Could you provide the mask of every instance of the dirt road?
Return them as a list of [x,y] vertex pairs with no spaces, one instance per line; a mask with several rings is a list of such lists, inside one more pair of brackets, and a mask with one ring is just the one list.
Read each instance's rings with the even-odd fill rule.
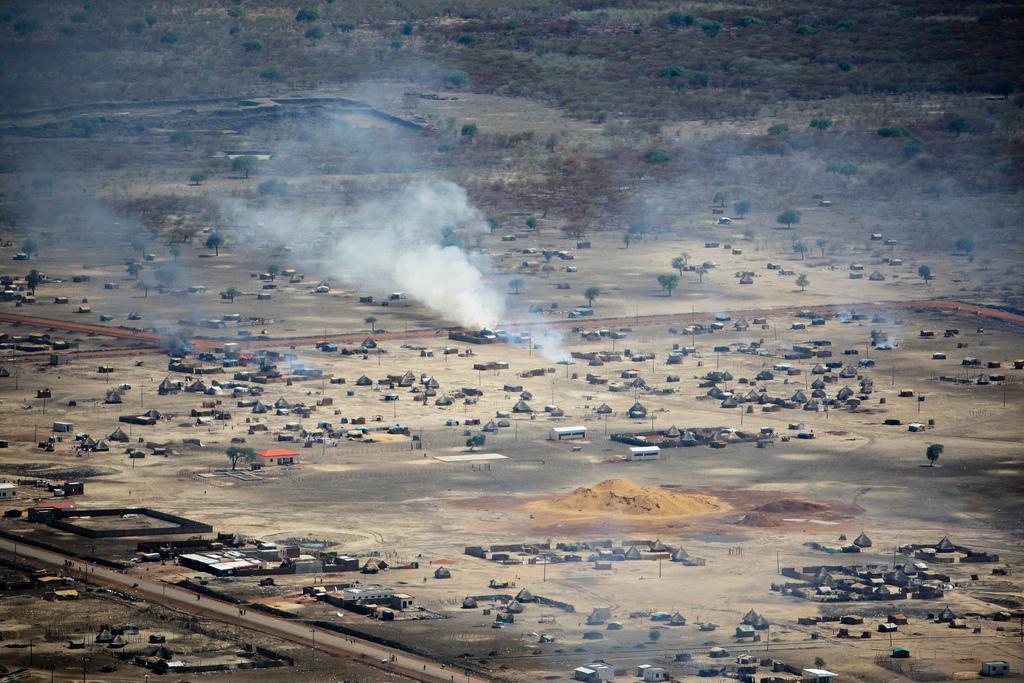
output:
[[[852,311],[862,312],[924,308],[952,311],[1018,324],[1024,323],[1024,315],[979,305],[950,300],[923,300],[849,303],[814,306],[795,306],[721,311],[728,313],[733,319],[763,317],[769,318],[796,314],[805,309],[824,314]],[[369,336],[378,341],[388,340],[445,337],[444,328],[417,328],[401,332],[375,332],[365,331],[324,335],[259,339],[197,337],[191,341],[196,350],[211,350],[220,346],[226,341],[239,342],[244,348],[256,348],[286,345],[305,346],[324,341],[341,344],[359,343]],[[624,326],[644,324],[683,324],[712,321],[717,312],[695,311],[616,318],[589,317],[573,319],[546,320],[533,323],[510,323],[504,327],[509,331],[543,328],[568,329],[580,326],[591,328]],[[60,329],[111,337],[124,338],[155,344],[159,343],[159,336],[150,332],[138,332],[106,326],[0,312],[0,322],[15,322],[36,327]],[[160,346],[147,346],[136,349],[117,349],[80,352],[79,357],[110,357],[162,352]],[[27,361],[46,360],[49,354],[37,354],[18,357]]]
[[85,578],[88,582],[132,593],[150,602],[198,616],[210,618],[251,629],[337,655],[348,656],[386,671],[390,670],[420,681],[431,683],[453,682],[484,683],[491,680],[395,649],[325,630],[312,628],[301,622],[286,620],[259,612],[208,597],[202,597],[173,585],[132,576],[99,566],[86,564],[61,554],[0,538],[0,550],[8,551],[23,559],[28,559],[60,569],[70,576]]

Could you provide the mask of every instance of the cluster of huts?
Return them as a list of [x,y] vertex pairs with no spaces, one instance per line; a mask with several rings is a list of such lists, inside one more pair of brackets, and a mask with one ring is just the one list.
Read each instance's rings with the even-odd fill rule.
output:
[[[743,378],[736,380],[728,370],[716,370],[705,373],[699,387],[708,390],[702,395],[697,396],[697,400],[718,400],[722,408],[745,408],[747,412],[752,412],[755,405],[760,406],[763,412],[772,412],[783,409],[799,409],[815,412],[831,408],[856,409],[869,398],[874,389],[872,380],[859,374],[856,368],[844,364],[840,361],[832,361],[822,364],[816,364],[810,371],[813,381],[808,382],[804,388],[797,388],[787,395],[773,395],[765,385],[757,383],[774,380],[777,373],[800,374],[799,370],[784,364],[777,364],[772,370],[766,369],[759,371],[753,379]],[[857,390],[846,384],[830,391],[830,385],[838,385],[840,381],[858,379]],[[730,389],[728,384],[734,381],[740,386],[748,388],[744,391],[737,388]]]
[[558,563],[571,562],[593,562],[595,569],[610,569],[613,562],[644,560],[667,560],[687,566],[704,566],[705,559],[692,556],[682,547],[668,545],[658,540],[627,540],[617,544],[611,539],[582,542],[557,542],[553,548],[550,542],[523,544],[499,544],[488,546],[466,546],[464,554],[506,565],[531,564],[542,562]]
[[796,581],[772,585],[772,589],[790,595],[820,602],[844,602],[865,600],[922,599],[935,599],[943,597],[945,584],[949,582],[949,576],[930,569],[925,564],[908,562],[893,568],[883,565],[848,566],[844,565],[806,567],[800,569],[783,567],[781,574]]

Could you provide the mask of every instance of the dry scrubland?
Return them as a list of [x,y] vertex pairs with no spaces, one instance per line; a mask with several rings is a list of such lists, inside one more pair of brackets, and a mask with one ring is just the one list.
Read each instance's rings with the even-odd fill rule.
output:
[[[249,537],[421,566],[362,577],[410,593],[432,618],[381,622],[301,595],[312,575],[210,579],[208,587],[232,598],[368,633],[495,681],[568,680],[574,667],[603,657],[619,668],[661,663],[679,680],[693,680],[714,646],[807,667],[820,658],[845,681],[936,680],[974,677],[984,659],[1003,659],[1022,671],[1018,626],[980,617],[1021,610],[1021,499],[1022,343],[1020,9],[1000,3],[681,4],[657,2],[433,3],[378,3],[5,3],[0,9],[0,267],[17,291],[0,304],[5,335],[49,334],[79,345],[53,367],[44,353],[4,349],[0,393],[0,478],[86,482],[81,507],[146,505]],[[83,659],[64,642],[112,621],[162,631],[180,655],[224,662],[253,640],[298,660],[293,668],[234,673],[231,680],[399,681],[397,674],[210,617],[84,588],[79,601],[53,602],[49,588],[19,586],[31,570],[7,553],[0,613],[3,639],[34,646],[0,648],[0,665],[32,668],[37,680],[79,680]],[[998,564],[944,566],[954,587],[940,600],[818,603],[770,591],[780,566],[893,562],[896,546],[944,537],[1001,556]],[[876,360],[825,391],[872,379],[875,391],[855,410],[725,408],[700,385],[708,371],[730,371],[725,388],[746,395],[755,377],[798,345],[825,338],[837,361]],[[156,394],[167,371],[169,349],[213,350],[228,341],[296,356],[278,368],[317,367],[324,377],[270,382],[259,400],[321,405],[308,416],[255,414],[227,394]],[[401,241],[351,254],[342,247],[352,234],[411,219],[395,191],[410,185],[437,189],[445,180],[466,189],[467,208],[429,206],[435,241],[452,246],[450,267],[404,262],[417,275],[407,288],[364,268]],[[463,554],[465,546],[653,538],[707,562],[699,567],[666,561],[502,565]],[[444,328],[467,321],[423,293],[464,261],[479,278],[470,291],[495,294],[506,307],[484,322],[534,331],[539,346],[448,342]],[[627,447],[607,434],[672,427],[770,428],[792,440],[665,449],[657,462],[623,462]],[[40,449],[58,419],[97,439],[112,433],[120,416],[155,408],[167,416],[153,426],[122,425],[146,458],[128,459],[124,445],[76,457],[71,439]],[[838,639],[833,624],[801,626],[798,617],[858,613],[872,632],[891,610],[911,618],[891,641],[914,652],[901,672],[891,670],[889,637]],[[114,561],[133,556],[138,538],[89,540],[26,521],[4,519],[2,530]],[[274,434],[360,417],[408,426],[411,434],[280,445]],[[295,445],[301,464],[261,470],[256,481],[209,475],[230,466],[225,450],[240,437],[249,448]],[[410,372],[436,377],[439,395],[478,386],[478,402],[441,406],[354,381]],[[513,625],[491,629],[495,615],[461,607],[464,596],[517,592],[523,587],[577,610],[528,603]],[[507,457],[470,463],[436,459],[467,454],[466,439],[520,398],[505,384],[523,384],[538,415],[516,415],[475,450]],[[89,644],[87,680],[139,680],[143,670]],[[797,374],[755,381],[774,397],[810,390],[815,360],[800,359]],[[771,642],[737,643],[732,630],[751,608],[771,622]],[[865,531],[875,544],[859,555],[829,555],[806,546]],[[558,364],[569,352],[624,351],[655,354],[652,361]],[[867,318],[794,329],[797,311],[825,305]],[[131,579],[176,581],[198,573],[168,561],[131,568]],[[352,347],[375,336],[385,354],[322,353],[318,339]],[[138,329],[135,339],[61,328],[67,322]],[[621,391],[585,381],[589,371],[621,386],[635,369],[648,387]],[[583,442],[546,441],[552,426],[587,425]],[[925,618],[948,604],[970,626],[959,631]],[[685,334],[688,323],[710,324],[716,312],[734,318],[713,334]],[[231,417],[201,423],[189,414],[217,400]],[[583,623],[597,607],[609,607],[620,631]],[[576,327],[622,331],[623,338],[583,339]],[[650,621],[654,611],[681,612],[688,626]],[[882,330],[897,347],[870,350],[870,331]],[[666,364],[674,345],[696,347],[679,365]],[[50,494],[22,486],[15,508]],[[104,404],[108,391],[124,382],[123,404]],[[924,457],[932,443],[945,446],[935,468]],[[566,316],[591,302],[598,320]],[[507,361],[508,370],[474,370],[483,361]],[[637,399],[649,412],[644,420],[626,414]],[[54,320],[36,328],[6,315]],[[238,314],[222,328],[201,322]],[[410,298],[380,303],[404,287]],[[1006,378],[978,385],[982,373]],[[760,354],[736,352],[756,341]]]

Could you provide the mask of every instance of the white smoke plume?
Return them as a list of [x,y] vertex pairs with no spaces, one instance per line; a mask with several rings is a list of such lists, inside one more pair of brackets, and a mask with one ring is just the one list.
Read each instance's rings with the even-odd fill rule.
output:
[[483,215],[470,202],[464,189],[448,180],[406,186],[391,197],[366,203],[344,218],[349,227],[339,235],[333,249],[339,277],[346,282],[401,291],[448,319],[472,328],[493,327],[505,316],[504,296],[485,283],[481,269],[461,247],[453,245],[442,246],[442,235],[446,228],[455,228],[463,235],[487,231]]

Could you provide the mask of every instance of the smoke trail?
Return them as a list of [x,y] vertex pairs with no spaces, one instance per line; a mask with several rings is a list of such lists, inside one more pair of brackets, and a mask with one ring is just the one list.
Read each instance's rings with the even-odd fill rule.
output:
[[365,286],[386,287],[401,290],[448,319],[475,328],[497,325],[505,313],[504,297],[486,283],[480,268],[462,248],[453,244],[441,245],[442,235],[446,228],[458,227],[461,234],[487,232],[483,216],[470,202],[464,189],[447,180],[406,186],[390,197],[366,203],[344,219],[352,227],[340,236],[333,249],[339,269],[338,276],[347,281]]

